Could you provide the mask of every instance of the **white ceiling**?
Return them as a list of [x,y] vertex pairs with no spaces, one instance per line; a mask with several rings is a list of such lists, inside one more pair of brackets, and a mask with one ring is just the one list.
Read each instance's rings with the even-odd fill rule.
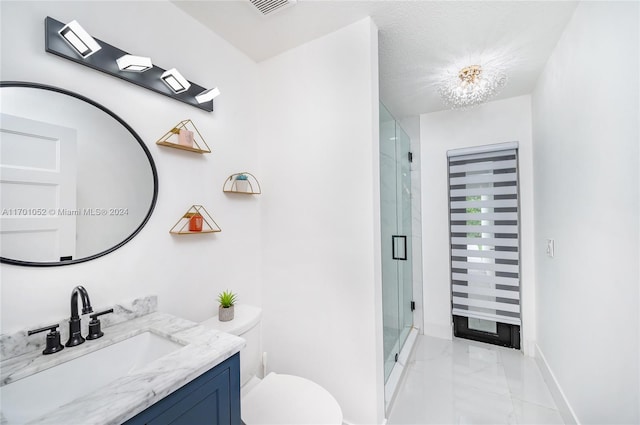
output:
[[397,118],[445,109],[436,88],[436,83],[447,68],[459,69],[470,64],[499,63],[506,68],[508,79],[507,85],[495,99],[504,98],[531,93],[542,69],[578,3],[571,1],[393,1],[299,0],[296,5],[264,17],[247,0],[225,1],[175,0],[175,4],[257,62],[261,61],[345,26],[370,15],[379,29],[380,98]]

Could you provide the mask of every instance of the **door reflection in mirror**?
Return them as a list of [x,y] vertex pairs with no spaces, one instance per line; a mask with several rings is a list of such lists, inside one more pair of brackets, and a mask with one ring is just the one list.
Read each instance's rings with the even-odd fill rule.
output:
[[85,261],[110,252],[130,240],[144,225],[152,212],[157,195],[157,176],[155,166],[148,150],[139,137],[122,119],[101,105],[79,95],[57,88],[39,85],[17,86],[3,82],[0,89],[0,251],[2,262],[27,265],[57,265]]

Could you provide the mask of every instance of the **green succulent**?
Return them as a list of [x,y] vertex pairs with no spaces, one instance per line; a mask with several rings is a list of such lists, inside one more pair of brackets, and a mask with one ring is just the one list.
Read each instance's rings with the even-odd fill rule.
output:
[[223,308],[227,308],[232,306],[236,303],[237,295],[232,292],[227,290],[222,292],[218,295],[218,300],[220,304]]

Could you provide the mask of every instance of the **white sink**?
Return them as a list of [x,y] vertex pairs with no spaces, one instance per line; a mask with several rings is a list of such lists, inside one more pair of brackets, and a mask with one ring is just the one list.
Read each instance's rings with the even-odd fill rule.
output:
[[[45,370],[0,388],[0,408],[3,418],[7,424],[21,424],[37,418],[57,408],[89,393],[115,380],[147,365],[152,361],[183,347],[182,345],[153,333],[144,332],[117,343]],[[65,348],[62,352],[50,355],[55,356],[75,348]],[[88,340],[85,344],[92,343]]]

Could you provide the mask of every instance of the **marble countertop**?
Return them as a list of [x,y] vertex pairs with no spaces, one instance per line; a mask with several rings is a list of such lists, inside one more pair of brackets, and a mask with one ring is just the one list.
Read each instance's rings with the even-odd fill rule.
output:
[[110,383],[28,423],[39,424],[83,424],[120,424],[129,419],[239,351],[245,344],[243,339],[229,334],[204,328],[196,323],[167,314],[155,312],[150,314],[110,326],[104,330],[104,337],[83,344],[51,355],[42,355],[41,351],[27,353],[1,362],[0,367],[1,382],[3,386],[41,371],[103,348],[144,332],[151,332],[185,346],[123,376],[119,377]]

